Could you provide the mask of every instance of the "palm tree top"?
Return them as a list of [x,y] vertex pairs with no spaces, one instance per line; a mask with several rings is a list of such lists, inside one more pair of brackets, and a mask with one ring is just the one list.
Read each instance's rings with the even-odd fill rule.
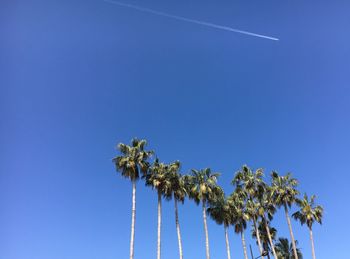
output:
[[246,203],[246,213],[250,216],[248,217],[252,219],[255,218],[261,214],[263,214],[259,212],[263,209],[262,208],[259,202],[254,201],[250,200],[247,200]]
[[148,170],[149,166],[148,159],[155,153],[152,151],[146,151],[145,146],[147,145],[147,141],[143,139],[141,140],[136,138],[132,138],[131,145],[129,145],[122,143],[118,143],[117,148],[121,154],[113,158],[112,160],[115,165],[118,172],[121,172],[122,176],[123,176],[132,180],[137,180],[140,176],[140,172],[146,174]]
[[259,205],[259,214],[260,216],[264,216],[265,212],[267,215],[269,220],[272,220],[274,213],[275,215],[276,210],[275,201],[273,196],[272,195],[272,189],[269,185],[265,184],[263,188],[263,191],[256,197],[256,201]]
[[191,175],[186,177],[187,185],[189,196],[191,198],[198,204],[200,201],[209,202],[217,196],[221,196],[221,188],[217,184],[217,180],[220,174],[221,173],[212,172],[210,168],[201,169],[201,170],[191,169]]
[[156,158],[154,162],[150,167],[148,172],[144,177],[146,186],[150,186],[155,189],[156,189],[167,198],[170,199],[172,195],[172,183],[171,178],[173,174],[177,173],[180,167],[180,162],[178,161],[168,164],[160,162],[158,158]]
[[244,231],[245,228],[246,230],[247,225],[247,221],[251,220],[250,219],[249,213],[247,213],[246,204],[246,193],[241,190],[240,188],[236,188],[234,192],[229,196],[227,200],[229,205],[231,209],[232,223],[234,225],[234,229],[236,233],[240,233]]
[[235,175],[231,183],[237,187],[244,189],[247,193],[250,199],[258,196],[263,194],[264,192],[265,185],[266,185],[263,180],[264,173],[262,168],[258,168],[255,172],[250,168],[246,165],[243,165],[241,169],[235,173]]
[[299,220],[302,225],[306,223],[309,228],[312,228],[312,226],[315,221],[319,223],[320,224],[322,224],[323,210],[323,209],[320,205],[316,205],[315,203],[316,195],[311,195],[310,200],[305,192],[303,199],[297,199],[296,203],[301,208],[291,216],[297,220]]
[[228,226],[233,224],[234,220],[233,209],[231,205],[229,203],[223,191],[222,190],[222,194],[217,196],[216,199],[211,202],[209,207],[207,211],[209,215],[216,223],[220,225],[224,224],[225,227],[229,227]]
[[299,196],[299,192],[296,188],[298,184],[298,183],[297,179],[293,178],[292,177],[291,173],[288,173],[284,176],[280,176],[277,172],[273,171],[271,175],[272,179],[271,194],[277,206],[287,205],[289,208],[295,202],[298,194]]
[[[287,238],[279,238],[277,243],[276,243],[275,247],[278,257],[278,258],[295,259],[295,257],[293,253],[293,250],[292,245]],[[296,247],[298,259],[303,259],[303,256],[300,249]],[[298,245],[298,241],[296,239],[295,241],[296,245]]]
[[170,183],[166,197],[170,199],[170,198],[174,197],[174,199],[183,203],[188,193],[187,190],[186,185],[186,181],[187,179],[184,175],[183,177],[179,171],[181,166],[181,165],[180,161],[176,161],[169,165],[169,168],[167,176],[167,177]]

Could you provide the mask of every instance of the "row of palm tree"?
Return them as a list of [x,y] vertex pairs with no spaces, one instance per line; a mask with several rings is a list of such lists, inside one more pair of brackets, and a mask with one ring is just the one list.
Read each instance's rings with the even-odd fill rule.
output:
[[142,177],[146,185],[156,190],[158,198],[157,251],[157,259],[161,259],[161,233],[162,211],[162,199],[174,200],[175,222],[178,240],[179,258],[183,259],[183,252],[178,210],[178,202],[183,203],[186,198],[194,201],[197,205],[201,204],[205,239],[206,259],[210,259],[209,236],[207,222],[207,214],[219,225],[224,225],[227,258],[231,259],[228,232],[229,227],[233,227],[235,233],[240,234],[245,259],[249,259],[244,234],[249,222],[252,223],[252,236],[256,239],[260,254],[263,259],[271,251],[275,259],[285,259],[286,241],[289,245],[288,240],[279,238],[279,243],[275,243],[276,230],[271,225],[274,215],[279,207],[284,209],[291,240],[291,246],[293,253],[292,259],[302,259],[300,251],[296,246],[296,241],[294,237],[289,211],[294,203],[300,209],[291,216],[302,224],[306,224],[309,228],[313,259],[316,259],[314,248],[312,228],[314,222],[321,223],[323,212],[322,206],[315,206],[315,195],[311,196],[310,201],[306,193],[302,199],[298,198],[299,193],[297,189],[298,181],[289,174],[282,176],[272,171],[270,184],[264,181],[264,174],[262,169],[252,170],[245,165],[236,173],[231,183],[235,188],[230,195],[226,196],[223,189],[216,183],[220,173],[212,172],[210,168],[199,170],[192,169],[191,173],[183,176],[180,172],[180,161],[175,161],[169,164],[163,163],[157,158],[151,163],[151,158],[155,152],[145,150],[146,141],[134,138],[130,145],[119,143],[118,147],[120,154],[113,159],[117,171],[132,182],[132,214],[130,248],[130,259],[134,258],[135,217],[136,211],[136,181]]

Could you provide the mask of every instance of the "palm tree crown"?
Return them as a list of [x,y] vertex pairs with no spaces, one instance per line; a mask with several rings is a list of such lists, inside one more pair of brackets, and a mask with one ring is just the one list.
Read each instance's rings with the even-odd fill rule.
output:
[[206,169],[198,170],[192,169],[192,175],[188,177],[188,182],[190,190],[189,191],[190,198],[192,198],[197,204],[201,201],[208,202],[212,200],[216,197],[221,194],[221,188],[218,187],[217,183],[217,179],[220,174],[218,173],[212,173],[211,168],[204,168]]
[[149,162],[147,161],[152,155],[154,151],[146,151],[144,148],[147,144],[146,140],[141,140],[134,138],[131,142],[131,146],[121,143],[119,143],[117,147],[121,153],[121,155],[114,157],[112,161],[115,163],[116,169],[119,172],[125,177],[131,180],[137,180],[140,176],[140,172],[146,174],[148,170],[149,166]]
[[240,171],[236,172],[234,179],[233,178],[232,184],[234,184],[244,190],[248,194],[248,198],[251,199],[256,197],[260,194],[263,193],[265,184],[262,178],[264,176],[263,171],[261,168],[257,169],[254,173],[247,165],[244,165]]
[[296,212],[291,216],[297,220],[299,220],[302,225],[306,223],[309,228],[312,228],[312,226],[315,221],[321,224],[322,224],[323,209],[322,207],[318,205],[316,207],[315,202],[316,195],[312,195],[309,201],[309,199],[306,193],[303,198],[303,199],[299,200],[298,198],[297,203],[300,208],[300,210]]
[[177,161],[170,165],[169,175],[168,173],[168,178],[170,182],[169,194],[174,197],[174,199],[183,203],[187,195],[186,181],[186,177],[181,175],[179,172],[180,167],[180,163],[181,162]]
[[296,188],[298,184],[298,181],[294,178],[292,178],[290,173],[284,176],[280,176],[277,172],[272,172],[272,184],[271,189],[272,195],[275,201],[275,204],[279,206],[286,205],[290,208],[292,204],[296,202],[296,198],[299,193],[299,192]]
[[[288,259],[295,259],[295,257],[293,253],[293,249],[292,245],[287,238],[279,238],[279,240],[276,244],[275,246],[277,254],[279,258]],[[303,257],[300,249],[296,247],[298,259],[303,259]],[[298,244],[298,242],[296,239],[295,243]]]
[[260,206],[261,207],[259,212],[260,216],[263,216],[264,218],[264,214],[266,214],[269,221],[270,221],[273,219],[273,215],[276,213],[276,209],[274,197],[272,195],[272,189],[270,186],[266,185],[264,187],[264,191],[258,198]]
[[232,208],[229,204],[223,192],[222,190],[222,195],[219,195],[215,200],[210,203],[210,207],[206,210],[210,216],[218,225],[222,225],[223,223],[225,227],[226,227],[230,226],[233,222],[233,217]]
[[234,192],[228,197],[228,204],[230,205],[233,212],[234,218],[232,219],[233,221],[235,233],[242,233],[247,227],[247,221],[250,220],[249,214],[247,213],[245,200],[246,198],[245,194],[240,188],[236,188]]
[[170,164],[160,163],[158,158],[157,158],[149,169],[149,173],[145,175],[145,180],[146,186],[150,186],[155,189],[167,198],[170,199],[172,195],[172,187],[171,176],[175,171],[176,173],[180,165],[179,161],[176,161]]

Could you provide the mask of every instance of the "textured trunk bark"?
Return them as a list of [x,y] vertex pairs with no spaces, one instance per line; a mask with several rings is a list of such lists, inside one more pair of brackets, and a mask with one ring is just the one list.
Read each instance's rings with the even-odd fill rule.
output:
[[228,235],[228,227],[226,226],[224,226],[225,232],[225,239],[226,243],[227,257],[229,259],[231,259],[230,250],[229,240]]
[[265,215],[264,216],[265,227],[267,232],[267,233],[270,244],[274,258],[277,259],[278,259],[275,249],[272,239],[269,227],[267,223],[267,221]]
[[161,257],[161,216],[162,218],[161,211],[161,194],[162,193],[158,192],[158,223],[157,240],[157,259],[160,259]]
[[285,213],[288,225],[288,227],[289,229],[292,242],[293,251],[295,259],[299,259],[298,258],[296,247],[295,241],[292,229],[291,222],[289,217],[287,205],[285,203],[284,205]]
[[134,257],[134,244],[135,230],[135,226],[136,208],[136,183],[134,179],[132,182],[132,214],[131,229],[130,246],[130,259],[133,259]]
[[203,199],[202,204],[203,221],[204,223],[205,238],[206,254],[206,259],[210,259],[209,243],[208,232],[207,224],[206,213],[206,205],[204,200]]
[[253,217],[254,229],[255,227],[256,235],[257,239],[260,253],[260,255],[263,259],[264,258],[266,257],[262,256],[263,252],[262,244],[261,243],[260,234],[259,230],[257,226],[255,217]]
[[313,235],[312,229],[310,226],[309,230],[310,234],[310,238],[312,250],[312,255],[313,259],[316,259],[314,246]]
[[244,232],[241,232],[242,246],[243,246],[244,258],[247,259],[248,259],[247,251],[246,246],[244,234]]
[[180,226],[178,218],[178,205],[177,200],[174,196],[175,212],[175,219],[177,234],[178,240],[179,254],[179,258],[182,259],[183,259],[182,242],[181,237]]

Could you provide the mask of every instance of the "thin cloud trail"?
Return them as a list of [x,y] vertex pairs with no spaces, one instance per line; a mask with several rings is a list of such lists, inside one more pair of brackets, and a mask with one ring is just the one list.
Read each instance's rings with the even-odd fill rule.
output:
[[128,8],[134,9],[143,12],[150,13],[156,15],[174,19],[186,22],[192,23],[209,27],[228,31],[247,35],[260,38],[276,41],[280,40],[277,38],[264,35],[251,32],[242,30],[235,29],[230,27],[226,26],[219,25],[203,21],[192,19],[163,12],[159,11],[130,4],[123,3],[118,1],[110,0],[104,0],[105,2],[117,5]]

